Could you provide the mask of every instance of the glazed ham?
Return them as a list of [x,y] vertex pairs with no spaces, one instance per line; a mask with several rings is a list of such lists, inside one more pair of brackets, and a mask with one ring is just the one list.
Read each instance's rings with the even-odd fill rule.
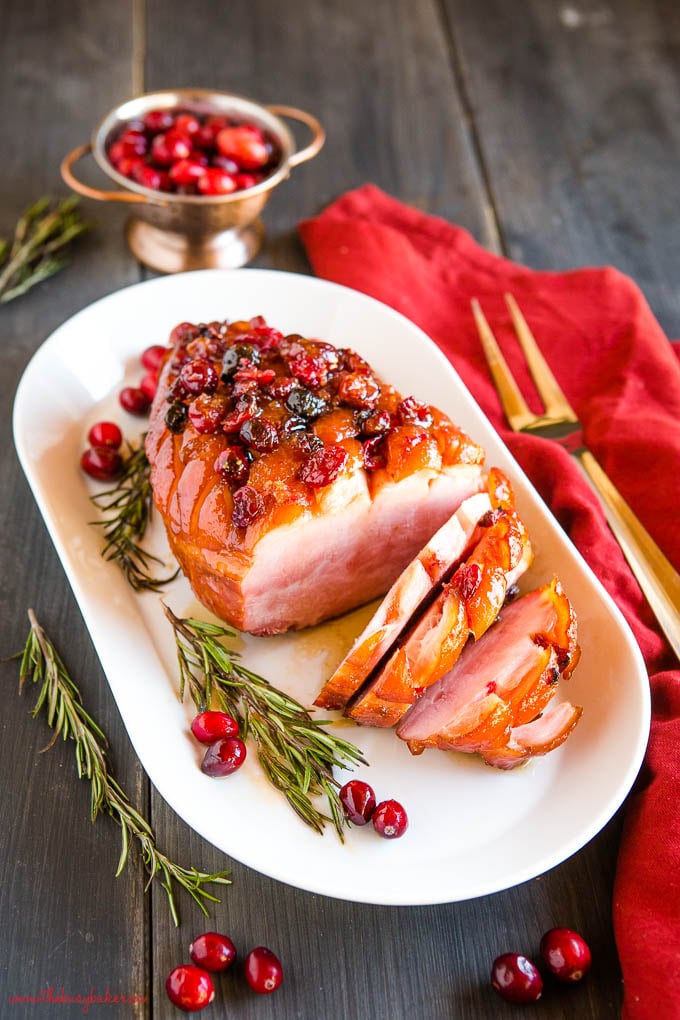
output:
[[464,501],[456,512],[433,536],[397,579],[343,661],[318,695],[315,704],[326,709],[342,709],[359,689],[408,625],[414,614],[441,585],[442,581],[450,575],[469,549],[478,530],[480,520],[501,506],[510,506],[513,500],[511,486],[506,476],[498,469],[493,468],[487,477],[485,491],[477,493]]
[[262,635],[308,626],[338,615],[384,594],[439,527],[468,499],[488,488],[482,473],[483,450],[437,409],[400,394],[377,378],[367,363],[352,351],[295,335],[285,337],[258,317],[248,321],[177,326],[171,335],[171,347],[162,368],[146,441],[154,500],[166,527],[170,547],[199,600],[222,619],[240,629]]
[[579,658],[574,611],[558,580],[549,583],[504,607],[499,619],[482,639],[468,644],[453,668],[427,691],[409,710],[398,725],[397,734],[416,755],[429,747],[480,753],[488,763],[500,768],[511,768],[533,755],[546,753],[564,741],[578,721],[582,710],[565,702],[546,710],[557,690],[558,681],[570,675]]
[[508,589],[519,579],[531,562],[532,552],[526,529],[514,510],[499,509],[486,514],[476,529],[479,539],[468,559],[456,571],[432,604],[416,621],[405,637],[375,677],[353,702],[346,714],[363,725],[393,726],[426,690],[452,668],[470,638],[478,639],[495,620],[505,600]]

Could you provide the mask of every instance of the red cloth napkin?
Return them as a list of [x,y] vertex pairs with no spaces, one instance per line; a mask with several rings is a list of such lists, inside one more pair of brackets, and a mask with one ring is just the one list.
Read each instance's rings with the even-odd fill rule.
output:
[[[645,764],[628,804],[614,890],[614,922],[625,987],[624,1017],[628,1019],[680,1017],[680,670],[605,522],[597,500],[567,453],[544,440],[508,431],[484,360],[470,309],[470,298],[477,296],[500,339],[513,334],[502,293],[513,292],[584,426],[586,442],[676,568],[680,569],[680,364],[636,284],[613,268],[592,268],[558,273],[533,271],[486,251],[465,230],[401,204],[369,184],[341,197],[317,217],[300,224],[300,234],[315,273],[368,294],[397,309],[420,326],[442,349],[624,614],[639,643],[649,669],[653,703],[653,725]],[[511,368],[525,395],[534,392],[517,344],[503,345]]]

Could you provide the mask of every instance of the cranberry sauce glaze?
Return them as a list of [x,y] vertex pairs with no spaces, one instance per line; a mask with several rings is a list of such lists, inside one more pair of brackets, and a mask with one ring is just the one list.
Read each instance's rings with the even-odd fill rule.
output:
[[469,495],[482,489],[483,450],[442,412],[409,396],[405,398],[375,375],[368,363],[352,350],[295,334],[285,336],[259,316],[246,321],[179,324],[173,331],[153,406],[146,443],[155,502],[165,522],[170,546],[198,599],[221,618],[243,630],[264,634],[304,627],[343,613],[384,593],[426,541]]

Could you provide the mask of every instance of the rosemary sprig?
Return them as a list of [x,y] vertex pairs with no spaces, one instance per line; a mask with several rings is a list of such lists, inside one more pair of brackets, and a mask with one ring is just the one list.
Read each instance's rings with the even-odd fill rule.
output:
[[64,248],[87,229],[88,225],[82,222],[77,211],[77,198],[71,197],[59,201],[54,208],[50,208],[50,199],[44,196],[26,210],[16,225],[11,246],[7,240],[0,241],[0,302],[5,303],[18,297],[65,266],[68,262],[61,254]]
[[178,575],[179,570],[164,578],[155,578],[151,572],[153,564],[163,564],[159,558],[144,550],[140,544],[149,522],[153,507],[153,501],[150,477],[150,467],[144,448],[144,435],[137,448],[128,443],[128,451],[123,461],[123,469],[113,488],[92,496],[91,501],[106,515],[105,520],[90,522],[103,528],[106,541],[102,550],[103,557],[118,564],[134,591],[158,591]]
[[49,750],[60,736],[74,741],[78,774],[79,778],[86,777],[91,783],[91,818],[93,822],[102,810],[112,816],[121,828],[121,850],[115,877],[122,873],[128,860],[131,840],[137,840],[148,877],[147,889],[157,875],[161,875],[161,884],[168,897],[169,907],[176,926],[179,922],[172,883],[176,883],[189,893],[207,917],[208,913],[204,901],[219,902],[218,898],[204,888],[207,883],[230,884],[227,870],[211,874],[178,865],[157,849],[154,834],[148,822],[131,804],[127,796],[111,774],[106,753],[107,740],[102,730],[83,707],[81,695],[59,655],[31,609],[28,613],[31,627],[20,661],[20,694],[27,678],[41,685],[32,714],[35,718],[44,706],[48,724],[54,731],[52,739],[43,751]]
[[[180,672],[180,699],[188,688],[198,711],[204,711],[214,703],[238,720],[244,739],[250,732],[256,744],[259,760],[269,781],[283,794],[300,818],[321,834],[327,822],[332,822],[340,839],[344,840],[343,827],[346,821],[338,793],[338,784],[333,775],[333,766],[346,767],[350,764],[367,764],[358,747],[323,730],[323,721],[314,719],[301,704],[240,663],[238,653],[226,648],[221,639],[236,637],[235,633],[218,625],[191,618],[180,619],[164,604],[166,615],[174,629]],[[316,807],[312,797],[326,795],[330,815],[325,814]]]

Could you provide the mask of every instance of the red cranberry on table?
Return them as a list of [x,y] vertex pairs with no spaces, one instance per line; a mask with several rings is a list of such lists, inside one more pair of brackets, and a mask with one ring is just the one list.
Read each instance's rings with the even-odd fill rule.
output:
[[253,990],[260,994],[268,994],[276,990],[281,985],[283,978],[283,969],[281,963],[273,952],[265,947],[261,946],[253,949],[246,958],[244,964],[244,971],[247,982]]
[[140,387],[125,387],[120,392],[119,397],[119,401],[122,407],[130,413],[140,416],[146,414],[150,406],[151,402],[146,393]]
[[226,936],[216,932],[206,932],[194,939],[189,949],[190,957],[195,964],[211,972],[225,971],[234,961],[237,955],[235,946],[231,939]]
[[373,826],[378,834],[387,839],[399,838],[404,834],[408,826],[408,817],[404,807],[395,800],[386,800],[377,805],[372,815]]
[[242,766],[246,758],[246,745],[238,736],[231,736],[217,741],[209,746],[201,765],[201,770],[210,777],[222,777],[230,775]]
[[121,430],[114,422],[102,421],[94,424],[88,432],[88,441],[92,447],[109,447],[114,450],[118,450],[122,444],[123,439]]
[[141,380],[139,387],[146,396],[150,402],[152,402],[156,393],[158,383],[157,374],[152,371],[148,371]]
[[540,948],[540,954],[546,966],[557,979],[564,982],[576,982],[582,979],[590,970],[592,959],[589,947],[581,935],[570,929],[562,927],[556,927],[546,932],[541,939]]
[[339,794],[345,813],[352,823],[362,827],[370,821],[376,806],[376,799],[374,791],[370,785],[360,780],[351,780],[342,787]]
[[206,744],[211,744],[223,738],[237,736],[239,728],[238,723],[231,715],[218,711],[204,711],[195,717],[191,724],[191,730],[195,738],[200,742]]
[[166,979],[166,992],[171,1002],[186,1012],[195,1012],[203,1009],[215,998],[215,991],[213,981],[209,974],[203,969],[193,965],[182,965],[173,969]]
[[491,982],[492,986],[502,998],[511,1003],[518,1004],[523,1004],[535,1002],[541,997],[543,986],[541,975],[533,962],[523,955],[515,953],[505,953],[495,959],[492,967]]
[[118,451],[110,446],[95,446],[84,451],[80,461],[82,470],[91,477],[100,480],[109,480],[117,476],[122,468],[122,459]]

